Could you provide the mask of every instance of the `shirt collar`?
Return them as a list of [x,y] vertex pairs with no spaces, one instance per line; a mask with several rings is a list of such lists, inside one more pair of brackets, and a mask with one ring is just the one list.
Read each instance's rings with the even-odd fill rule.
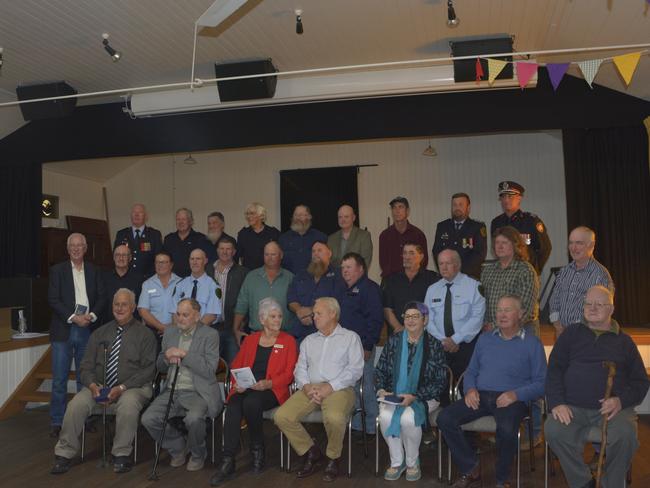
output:
[[140,234],[142,235],[143,233],[144,235],[145,225],[143,225],[139,227],[132,226],[132,234],[134,234],[136,230],[140,230]]
[[569,265],[574,271],[578,271],[587,269],[588,268],[592,265],[594,261],[594,256],[590,257],[585,266],[579,270],[578,269],[575,261],[571,261],[569,264]]
[[597,336],[599,336],[605,333],[612,333],[616,335],[619,335],[620,331],[620,326],[616,320],[612,319],[611,320],[610,328],[607,330],[601,330],[593,329],[590,327],[585,323],[582,324],[589,329],[589,330]]
[[[525,340],[526,332],[524,328],[520,327],[518,332],[513,336],[513,339],[518,336],[521,340]],[[500,328],[496,326],[494,330],[493,330],[492,334],[497,336],[504,340],[508,340],[503,335]]]
[[344,334],[343,333],[343,327],[339,324],[337,322],[337,325],[329,336],[324,335],[320,330],[317,330],[317,332],[320,336],[325,338],[332,337],[336,335]]
[[192,338],[197,328],[197,326],[194,326],[190,332],[187,332],[181,331],[179,328],[180,336],[185,339]]
[[[85,264],[84,261],[82,261],[80,270],[78,271],[80,272],[84,272],[85,269],[84,268]],[[77,271],[77,269],[71,259],[70,261],[71,267],[73,271]]]

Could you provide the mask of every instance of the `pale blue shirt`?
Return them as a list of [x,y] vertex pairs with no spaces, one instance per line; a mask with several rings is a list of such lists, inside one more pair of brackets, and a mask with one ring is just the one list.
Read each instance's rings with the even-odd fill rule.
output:
[[191,298],[194,280],[197,280],[197,288],[196,301],[201,305],[201,317],[207,314],[214,314],[218,320],[222,310],[221,297],[220,288],[213,278],[204,273],[200,277],[196,278],[191,275],[180,280],[175,288],[175,293],[172,292],[170,309],[172,313],[176,312],[178,302],[184,298]]
[[446,284],[452,283],[451,291],[452,297],[452,320],[454,328],[454,334],[450,337],[456,344],[471,342],[480,331],[483,324],[486,306],[485,299],[479,291],[479,281],[459,272],[451,282],[443,278],[429,287],[425,297],[425,303],[429,310],[429,321],[427,325],[427,331],[441,341],[446,337],[444,327],[444,308],[447,289]]
[[163,286],[158,276],[154,274],[152,277],[143,282],[138,304],[138,308],[142,308],[147,310],[159,321],[163,324],[169,324],[172,322],[171,297],[175,287],[181,278],[172,273],[169,280],[167,288]]

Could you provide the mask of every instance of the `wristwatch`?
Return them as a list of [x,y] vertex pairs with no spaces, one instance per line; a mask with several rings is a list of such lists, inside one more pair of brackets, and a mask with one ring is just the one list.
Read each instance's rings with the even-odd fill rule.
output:
[[123,384],[121,384],[118,386],[122,392],[126,391],[127,389],[125,385]]

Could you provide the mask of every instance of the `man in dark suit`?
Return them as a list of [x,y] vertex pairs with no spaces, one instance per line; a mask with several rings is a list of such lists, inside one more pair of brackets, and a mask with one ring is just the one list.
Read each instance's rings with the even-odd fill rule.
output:
[[217,251],[218,259],[214,264],[214,271],[212,275],[219,285],[222,296],[222,313],[218,323],[212,325],[218,331],[220,336],[220,354],[229,365],[237,353],[238,348],[232,333],[233,326],[234,310],[243,281],[249,270],[235,261],[236,250],[236,242],[231,236],[222,236],[217,243]]
[[50,407],[51,425],[51,437],[58,437],[65,413],[68,377],[72,360],[74,357],[78,392],[82,389],[79,374],[80,366],[90,334],[90,325],[96,321],[104,306],[105,295],[100,270],[91,263],[84,261],[87,246],[85,236],[76,232],[68,236],[67,247],[70,260],[55,265],[50,269],[49,278],[48,302],[53,311],[50,327],[50,337],[52,352],[52,371],[53,375]]
[[126,244],[131,251],[132,256],[131,269],[141,274],[146,278],[150,277],[155,273],[154,264],[154,259],[157,253],[162,250],[163,244],[161,232],[154,228],[146,226],[147,216],[145,205],[137,203],[132,206],[131,213],[131,226],[119,230],[116,235],[113,247],[114,249],[121,244]]
[[481,267],[487,255],[487,231],[485,223],[470,219],[470,197],[465,193],[457,193],[452,196],[451,209],[452,218],[437,223],[434,245],[432,251],[434,260],[437,264],[438,254],[445,249],[451,249],[457,251],[462,260],[462,267],[461,271],[477,280],[480,279]]

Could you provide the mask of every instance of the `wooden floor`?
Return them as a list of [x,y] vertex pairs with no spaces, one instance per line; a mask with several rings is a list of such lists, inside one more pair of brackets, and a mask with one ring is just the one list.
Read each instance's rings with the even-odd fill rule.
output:
[[[66,475],[53,476],[48,473],[52,463],[55,440],[48,437],[48,410],[38,409],[25,412],[8,420],[0,422],[0,486],[25,488],[40,487],[54,488],[59,487],[150,487],[207,486],[214,469],[209,463],[201,472],[189,473],[183,468],[175,469],[169,468],[167,455],[162,456],[159,482],[147,481],[153,458],[153,443],[145,432],[141,431],[138,463],[130,473],[120,475],[114,474],[110,468],[102,468],[98,466],[101,456],[101,436],[99,432],[87,436],[86,462],[75,465]],[[231,487],[256,488],[261,482],[266,486],[311,488],[317,486],[333,485],[322,482],[320,473],[304,480],[296,480],[295,475],[282,472],[279,468],[279,446],[277,432],[273,426],[267,424],[267,469],[261,476],[255,477],[247,473],[248,455],[241,455],[238,461],[237,477],[222,486]],[[412,485],[403,479],[397,482],[388,482],[374,476],[374,441],[368,458],[364,458],[361,446],[353,445],[353,472],[351,480],[344,476],[335,482],[336,486],[348,488],[357,487],[362,488]],[[633,487],[650,488],[650,416],[640,417],[639,434],[642,447],[635,457],[633,467]],[[544,487],[543,449],[538,448],[536,453],[537,471],[530,474],[527,456],[522,459],[522,488],[540,488]],[[447,486],[434,478],[435,447],[422,446],[421,459],[424,474],[421,483],[436,487]],[[494,449],[486,442],[481,449],[485,451],[482,462],[483,487],[494,486]],[[568,486],[559,470],[557,475],[550,478],[550,487],[557,488]],[[382,473],[387,461],[387,448],[380,438],[380,467]],[[314,434],[319,442],[323,441],[323,433],[315,425]],[[347,460],[347,450],[342,456]]]

